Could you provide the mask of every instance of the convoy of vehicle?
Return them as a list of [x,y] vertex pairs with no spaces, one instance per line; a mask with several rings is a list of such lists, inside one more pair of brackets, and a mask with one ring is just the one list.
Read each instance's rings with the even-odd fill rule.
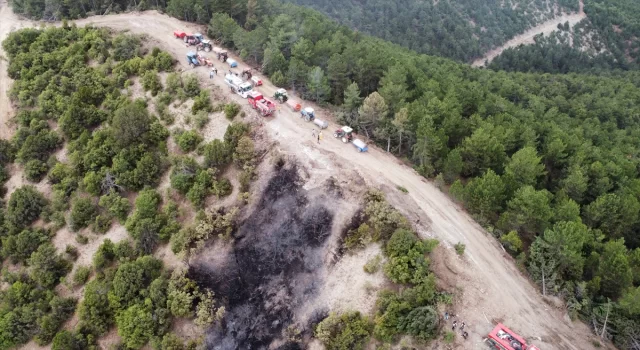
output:
[[[244,69],[239,76],[230,70],[224,77],[225,82],[233,92],[247,99],[249,104],[263,117],[272,116],[278,108],[275,102],[266,98],[253,87],[263,86],[263,81],[252,73],[252,69]],[[191,68],[201,66],[214,67],[214,61],[198,51],[212,52],[219,61],[228,64],[230,68],[238,68],[238,62],[229,57],[227,50],[213,45],[211,40],[205,39],[203,35],[199,33],[192,34],[178,30],[173,33],[175,38],[183,40],[189,46],[195,46],[196,52],[190,51],[186,54],[187,62]],[[321,129],[328,129],[329,123],[316,117],[315,110],[311,107],[302,108],[300,102],[290,99],[286,90],[281,88],[274,93],[274,100],[286,105],[294,112],[300,112],[300,116],[306,121],[312,121],[314,125]],[[359,152],[367,152],[368,146],[364,141],[355,138],[354,130],[348,126],[343,126],[334,132],[334,137],[341,139],[343,143],[352,143]]]

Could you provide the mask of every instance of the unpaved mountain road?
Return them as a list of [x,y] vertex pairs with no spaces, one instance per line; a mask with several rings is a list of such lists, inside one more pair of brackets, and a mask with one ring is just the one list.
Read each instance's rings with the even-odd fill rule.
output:
[[578,13],[566,14],[544,22],[511,39],[499,47],[489,51],[483,57],[476,60],[472,63],[472,66],[477,67],[484,66],[485,61],[490,62],[508,48],[512,48],[522,44],[534,44],[534,37],[539,34],[548,35],[557,29],[558,24],[565,24],[567,21],[572,28],[573,26],[587,17],[584,11],[584,5],[583,0],[580,0]]
[[[326,176],[355,168],[371,186],[383,186],[394,203],[404,211],[428,218],[431,226],[420,231],[421,236],[435,236],[448,247],[460,241],[466,245],[465,258],[458,258],[449,248],[447,257],[436,264],[447,271],[459,296],[459,308],[455,311],[468,325],[470,337],[466,342],[458,341],[456,349],[487,349],[481,338],[492,328],[489,320],[500,320],[544,350],[557,349],[585,350],[593,348],[590,330],[580,322],[572,323],[563,319],[563,312],[546,305],[538,291],[516,268],[512,260],[506,256],[495,240],[480,227],[456,204],[429,182],[394,157],[373,146],[368,153],[360,154],[351,144],[344,144],[330,136],[337,125],[332,123],[324,133],[324,138],[318,145],[311,137],[312,124],[303,121],[299,116],[283,107],[275,117],[264,119],[263,130],[276,142],[275,146],[284,153],[293,154],[302,159],[313,159],[313,175]],[[207,32],[203,28],[151,11],[141,13],[133,13],[93,17],[77,21],[78,25],[103,26],[147,35],[154,44],[174,55],[182,67],[186,69],[185,54],[188,50],[181,41],[173,38],[172,31],[178,29]],[[229,67],[216,61],[220,74],[210,81],[207,70],[203,67],[193,69],[203,82],[220,87],[227,97],[246,107],[246,100],[230,92],[219,75]],[[0,39],[7,35],[6,30],[29,24],[15,18],[2,2],[0,12]],[[270,97],[276,88],[262,76],[265,85],[257,89]],[[315,108],[320,119],[330,119],[326,111]],[[405,195],[396,190],[396,186],[403,186],[409,191]],[[248,67],[232,55],[241,64],[235,71]],[[0,116],[9,112],[1,105]],[[3,78],[2,85],[8,84]]]

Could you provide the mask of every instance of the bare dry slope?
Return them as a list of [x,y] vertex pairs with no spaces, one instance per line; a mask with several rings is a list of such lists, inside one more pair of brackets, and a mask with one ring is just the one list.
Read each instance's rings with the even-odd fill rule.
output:
[[[8,139],[12,136],[14,129],[8,122],[13,113],[13,109],[9,99],[8,94],[12,81],[7,74],[7,67],[8,63],[5,56],[2,48],[0,45],[0,138]],[[11,31],[28,26],[32,26],[32,23],[28,21],[22,21],[13,13],[8,5],[6,0],[0,0],[0,44]]]
[[[394,204],[404,204],[405,211],[412,212],[418,210],[430,218],[432,224],[430,230],[419,233],[424,236],[435,236],[449,246],[458,242],[466,244],[466,260],[455,258],[449,259],[447,268],[452,271],[463,308],[456,311],[469,325],[470,339],[464,344],[464,349],[486,349],[481,337],[491,329],[490,320],[500,320],[529,339],[545,350],[556,349],[591,350],[590,331],[584,324],[565,321],[562,312],[549,307],[542,299],[535,286],[519,273],[511,259],[505,255],[495,240],[480,227],[458,206],[432,184],[390,155],[374,147],[367,154],[360,154],[350,145],[346,145],[330,136],[331,130],[338,127],[333,123],[325,133],[324,139],[319,145],[311,139],[312,125],[301,120],[298,114],[290,111],[283,107],[274,118],[264,119],[264,130],[278,143],[278,147],[283,153],[293,154],[304,159],[312,158],[315,165],[312,170],[315,176],[329,175],[355,168],[371,186],[383,186],[393,198],[400,196],[395,189],[396,185],[404,186],[409,192],[405,200],[401,199]],[[185,54],[188,50],[181,41],[173,38],[172,31],[176,29],[203,29],[191,24],[185,23],[153,11],[141,13],[133,13],[90,18],[77,21],[79,25],[105,26],[147,35],[163,49],[173,54],[186,70]],[[229,90],[219,76],[211,81],[205,68],[194,68],[194,72],[203,80]],[[272,95],[276,88],[262,76],[265,86],[258,88],[266,95]],[[236,95],[228,96],[245,107],[247,101]],[[327,120],[328,112],[316,107],[319,117]],[[219,70],[224,73],[228,70],[228,66],[217,63]],[[0,22],[4,22],[7,14],[4,10]],[[241,62],[237,71],[247,67]]]
[[485,61],[490,62],[505,50],[523,44],[534,44],[534,37],[539,34],[547,35],[558,29],[557,28],[558,24],[563,24],[568,21],[571,27],[587,17],[583,9],[584,7],[583,0],[580,0],[580,11],[577,13],[563,15],[542,23],[535,27],[511,39],[499,47],[489,51],[483,57],[476,60],[472,63],[472,66],[477,67],[484,66]]

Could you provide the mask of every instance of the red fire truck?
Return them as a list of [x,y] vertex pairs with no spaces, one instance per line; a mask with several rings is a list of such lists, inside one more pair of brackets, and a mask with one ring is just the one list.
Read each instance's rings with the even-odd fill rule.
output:
[[541,350],[533,345],[528,345],[524,339],[511,330],[502,324],[500,322],[488,335],[486,340],[490,345],[492,349],[501,350]]

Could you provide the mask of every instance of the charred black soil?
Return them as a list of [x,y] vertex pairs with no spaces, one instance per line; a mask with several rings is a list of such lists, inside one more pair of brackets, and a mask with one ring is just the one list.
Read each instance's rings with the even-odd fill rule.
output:
[[[321,284],[317,273],[323,266],[324,246],[332,231],[337,198],[334,193],[327,195],[327,191],[308,191],[302,188],[302,183],[295,166],[279,166],[268,183],[253,212],[239,225],[234,237],[234,247],[226,259],[216,259],[216,263],[206,262],[206,252],[192,263],[188,274],[199,283],[211,289],[226,302],[227,313],[222,324],[212,328],[207,335],[207,348],[223,350],[232,349],[263,349],[279,344],[281,349],[300,349],[306,347],[286,335],[287,327],[294,327],[308,336],[311,326],[317,320],[304,320],[304,324],[294,324],[294,311],[304,302],[314,296]],[[316,310],[315,314],[325,314],[327,310]]]

